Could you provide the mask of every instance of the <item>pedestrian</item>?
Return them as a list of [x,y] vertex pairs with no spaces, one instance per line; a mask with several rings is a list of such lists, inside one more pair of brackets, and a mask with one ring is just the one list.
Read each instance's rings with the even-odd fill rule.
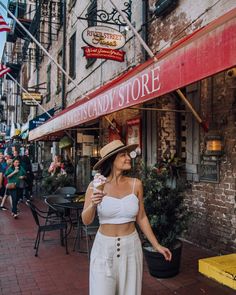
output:
[[4,206],[5,202],[8,197],[8,192],[6,187],[7,187],[8,180],[5,174],[5,173],[7,170],[12,164],[12,159],[8,156],[6,156],[5,159],[6,159],[6,163],[7,165],[3,174],[3,187],[4,189],[3,196],[0,206],[0,210],[8,210],[6,206]]
[[27,200],[28,200],[32,199],[32,195],[33,185],[34,175],[32,171],[32,164],[29,155],[28,149],[25,149],[24,155],[21,158],[21,164],[24,169],[26,172],[25,186],[23,187],[25,196]]
[[86,192],[84,208],[82,214],[83,224],[88,225],[93,222],[97,210],[100,225],[92,248],[90,260],[90,295],[141,295],[143,264],[143,256],[141,244],[135,225],[136,222],[155,250],[163,254],[167,261],[171,260],[172,255],[169,249],[160,245],[154,235],[144,209],[143,198],[143,190],[142,183],[139,179],[126,176],[123,174],[131,169],[131,159],[129,153],[138,146],[135,144],[125,146],[120,140],[114,140],[103,147],[100,151],[101,159],[95,164],[94,169],[100,169],[101,174],[106,178],[106,182],[103,191],[93,190],[93,182],[90,183]]
[[53,162],[52,161],[49,167],[48,171],[51,175],[52,176],[57,176],[59,173],[59,175],[63,174],[67,174],[66,173],[64,165],[64,162],[63,164],[62,159],[60,155],[55,155]]
[[[5,192],[4,177],[4,174],[6,170],[7,164],[5,160],[4,156],[1,152],[0,157],[0,192],[1,204],[5,202],[3,202],[4,198]],[[0,207],[0,210],[6,210],[6,209],[2,204]]]
[[19,201],[22,195],[22,188],[20,188],[20,182],[26,178],[26,173],[23,167],[20,166],[20,162],[17,157],[14,159],[13,160],[13,165],[9,167],[5,173],[6,176],[8,180],[7,189],[7,194],[11,195],[12,201],[12,215],[15,219],[16,218],[18,217],[17,208],[18,201]]

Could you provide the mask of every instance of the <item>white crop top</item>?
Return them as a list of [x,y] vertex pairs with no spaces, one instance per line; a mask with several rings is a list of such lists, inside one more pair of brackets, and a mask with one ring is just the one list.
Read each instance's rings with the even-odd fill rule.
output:
[[105,197],[104,195],[102,202],[97,206],[97,210],[100,224],[121,224],[131,222],[136,220],[136,216],[137,216],[139,208],[139,201],[138,197],[134,194],[134,190],[136,179],[134,179],[132,193],[121,198],[118,198],[106,195]]

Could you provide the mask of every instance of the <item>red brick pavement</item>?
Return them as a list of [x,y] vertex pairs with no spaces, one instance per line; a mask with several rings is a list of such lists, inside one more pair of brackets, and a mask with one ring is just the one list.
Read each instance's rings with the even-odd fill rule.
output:
[[[36,233],[36,227],[28,208],[25,204],[21,204],[20,207],[21,212],[18,220],[14,220],[8,211],[0,211],[0,295],[70,295],[88,295],[88,264],[87,255],[72,251],[73,245],[73,232],[69,240],[69,255],[65,255],[65,248],[60,246],[57,233],[47,233],[46,237],[46,241],[40,243],[39,253],[39,257],[35,257],[33,246]],[[197,270],[197,259],[210,256],[213,254],[188,243],[184,243],[181,271],[179,275],[173,278],[167,279],[157,279],[150,276],[145,264],[144,270],[143,287],[142,295],[212,295],[234,295],[234,291],[200,275]]]

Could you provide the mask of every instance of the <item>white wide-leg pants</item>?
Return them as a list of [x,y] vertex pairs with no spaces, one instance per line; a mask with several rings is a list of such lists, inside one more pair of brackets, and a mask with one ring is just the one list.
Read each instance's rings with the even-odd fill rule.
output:
[[141,295],[143,267],[143,256],[141,244],[138,234],[136,231],[131,234],[126,236],[114,237],[105,236],[98,231],[92,249],[90,263],[90,295]]

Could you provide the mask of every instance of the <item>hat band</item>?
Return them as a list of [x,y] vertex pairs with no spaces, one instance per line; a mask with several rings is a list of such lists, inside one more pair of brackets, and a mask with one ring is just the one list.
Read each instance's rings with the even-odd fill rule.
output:
[[106,154],[102,157],[102,159],[112,153],[113,153],[121,148],[125,147],[125,145],[121,146],[120,146]]

